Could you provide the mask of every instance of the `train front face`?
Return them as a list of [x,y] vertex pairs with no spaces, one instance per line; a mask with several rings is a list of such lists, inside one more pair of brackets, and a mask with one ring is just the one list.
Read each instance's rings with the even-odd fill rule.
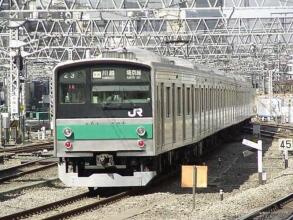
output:
[[97,60],[64,65],[57,67],[54,72],[55,111],[55,153],[59,160],[59,177],[67,186],[108,187],[139,186],[145,185],[156,175],[152,159],[154,154],[153,141],[153,132],[151,74],[151,67],[137,63]]

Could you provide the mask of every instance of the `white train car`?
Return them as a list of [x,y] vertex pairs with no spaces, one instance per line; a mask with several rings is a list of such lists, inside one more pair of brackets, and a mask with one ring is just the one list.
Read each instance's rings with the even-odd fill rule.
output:
[[137,48],[126,48],[103,52],[99,58],[87,60],[72,61],[60,64],[54,69],[55,121],[55,153],[59,160],[59,177],[66,185],[73,186],[106,187],[144,186],[159,173],[177,164],[186,163],[186,160],[201,157],[205,150],[203,140],[226,128],[236,125],[252,116],[252,107],[254,100],[254,93],[250,84],[240,77],[233,76],[227,77],[223,73],[203,67],[182,59],[161,57],[149,51]]

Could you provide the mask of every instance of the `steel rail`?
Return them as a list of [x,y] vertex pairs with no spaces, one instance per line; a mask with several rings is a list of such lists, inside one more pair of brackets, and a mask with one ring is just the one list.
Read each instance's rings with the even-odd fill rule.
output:
[[[287,135],[280,133],[274,132],[272,131],[260,130],[261,134],[261,136],[269,137],[282,138],[287,138],[292,137],[293,139],[293,135]],[[244,129],[252,131],[253,129],[254,128],[248,127],[244,127]]]
[[[67,218],[71,216],[81,214],[85,212],[99,208],[100,206],[110,204],[132,195],[142,193],[157,185],[161,182],[165,181],[174,176],[174,174],[178,172],[177,170],[174,171],[156,178],[147,186],[142,188],[135,188],[109,197],[86,205],[81,207],[53,215],[43,219],[62,219]],[[89,194],[90,193],[83,193],[78,195],[51,203],[16,213],[11,214],[6,216],[0,217],[0,220],[8,220],[19,219],[25,217],[29,217],[32,215],[39,213],[41,214],[52,210],[58,207],[65,206],[74,202],[84,199],[86,199]]]
[[40,206],[30,209],[15,213],[1,217],[0,216],[0,220],[8,220],[19,219],[25,217],[29,217],[34,214],[46,212],[54,209],[58,207],[73,203],[74,202],[87,198],[88,194],[88,192],[84,193],[82,193],[68,198],[51,203]]
[[52,167],[56,165],[57,163],[58,162],[53,162],[53,163],[46,165],[33,169],[25,171],[24,171],[14,174],[6,176],[0,178],[0,183],[6,181],[10,180],[11,179],[17,178],[25,175],[28,174],[44,170]]
[[[252,220],[258,217],[260,217],[268,213],[270,214],[277,211],[278,210],[282,209],[286,204],[293,201],[293,193],[290,194],[266,206],[245,216],[241,217],[238,219],[236,220]],[[292,214],[291,215],[292,217]]]
[[125,191],[127,192],[123,192],[98,201],[78,208],[72,209],[68,211],[57,214],[43,219],[44,220],[49,220],[64,219],[74,215],[78,215],[83,213],[97,208],[103,205],[109,204],[120,200],[129,196],[130,194],[131,196],[132,191]]
[[4,175],[6,173],[12,172],[16,171],[16,170],[24,167],[28,167],[34,165],[34,164],[38,164],[42,161],[49,159],[47,158],[42,158],[44,159],[40,159],[38,160],[32,161],[18,165],[11,167],[10,167],[3,169],[0,170],[0,176]]
[[20,146],[22,147],[5,148],[0,149],[0,153],[5,153],[3,152],[12,153],[16,153],[31,152],[42,149],[45,147],[49,148],[53,148],[53,144],[52,142],[48,142],[46,143],[39,143],[30,145]]
[[250,123],[253,125],[258,125],[266,127],[279,128],[281,128],[289,130],[293,130],[293,126],[292,126],[281,124],[265,123]]
[[116,202],[122,199],[132,195],[135,195],[146,192],[151,189],[152,189],[157,186],[164,181],[166,181],[173,177],[174,177],[174,175],[178,173],[178,170],[175,169],[175,170],[166,174],[159,176],[150,182],[147,186],[140,188],[134,188],[128,191],[123,192],[107,198],[98,201],[81,207],[57,214],[56,215],[45,218],[45,220],[49,220],[62,219],[68,218],[72,216],[79,215],[85,212],[87,212],[97,208],[103,205],[112,204],[110,203]]

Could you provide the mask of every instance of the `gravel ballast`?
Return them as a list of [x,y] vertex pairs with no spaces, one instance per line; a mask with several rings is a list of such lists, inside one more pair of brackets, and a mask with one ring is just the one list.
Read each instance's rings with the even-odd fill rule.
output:
[[66,187],[60,182],[53,182],[50,186],[44,187],[38,187],[29,189],[16,193],[1,195],[0,198],[0,203],[1,209],[0,216],[4,216],[10,214],[42,205],[46,204],[63,199],[69,197],[88,191],[87,188],[74,188]]
[[[249,149],[241,144],[242,139],[236,142],[223,145],[221,149],[211,155],[208,160],[204,161],[208,166],[209,184],[207,189],[197,189],[195,197],[195,209],[192,211],[192,190],[188,188],[181,188],[179,177],[164,183],[150,192],[143,195],[129,197],[122,200],[76,217],[72,217],[72,219],[112,219],[116,220],[127,219],[137,220],[142,219],[194,219],[198,220],[215,219],[236,219],[260,208],[292,192],[293,192],[293,161],[290,154],[289,167],[285,171],[281,153],[278,149],[278,140],[263,139],[263,153],[264,169],[267,173],[268,179],[266,185],[259,185],[256,161],[256,151],[249,156],[243,157],[243,151]],[[5,195],[0,201],[2,209],[1,216],[49,203],[87,191],[87,188],[72,188],[66,187],[61,183],[55,183],[48,187],[40,187],[28,190],[25,190],[18,194]],[[220,200],[219,189],[224,190],[224,201]],[[54,175],[54,173],[47,172],[48,177]],[[247,135],[246,139],[252,139],[251,135]],[[64,209],[58,207],[58,213]],[[221,158],[221,163],[219,163],[219,158]],[[37,215],[34,219],[38,219]]]
[[[266,185],[259,185],[256,161],[256,152],[247,157],[243,157],[243,151],[249,149],[242,145],[241,141],[233,143],[227,144],[218,152],[217,152],[206,162],[209,168],[210,186],[206,189],[197,189],[195,197],[195,209],[192,210],[193,202],[192,189],[181,188],[179,179],[165,183],[153,192],[143,195],[130,197],[115,203],[84,214],[73,218],[74,219],[113,219],[117,220],[122,219],[130,219],[134,220],[145,219],[194,219],[198,220],[215,219],[236,219],[273,202],[288,194],[293,192],[293,173],[292,158],[290,158],[289,167],[285,171],[281,153],[278,149],[278,140],[263,139],[264,157],[264,169],[267,173],[268,179]],[[220,200],[219,189],[224,189],[224,201]],[[219,164],[217,158],[221,157],[221,164]],[[252,139],[249,135],[245,138]]]

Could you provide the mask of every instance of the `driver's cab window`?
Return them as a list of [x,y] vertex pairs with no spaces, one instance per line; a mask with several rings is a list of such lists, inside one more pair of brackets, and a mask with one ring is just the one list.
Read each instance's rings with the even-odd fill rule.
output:
[[131,70],[124,68],[101,68],[99,69],[92,69],[91,76],[92,81],[91,94],[91,102],[94,104],[104,104],[117,103],[121,104],[130,103],[149,103],[151,99],[150,94],[150,83],[148,79],[142,79],[142,77],[145,77],[140,69],[131,69]]
[[71,71],[67,71],[59,75],[59,84],[60,88],[59,93],[59,102],[62,104],[80,104],[85,103],[85,90],[86,78],[86,74],[85,70],[75,70]]

